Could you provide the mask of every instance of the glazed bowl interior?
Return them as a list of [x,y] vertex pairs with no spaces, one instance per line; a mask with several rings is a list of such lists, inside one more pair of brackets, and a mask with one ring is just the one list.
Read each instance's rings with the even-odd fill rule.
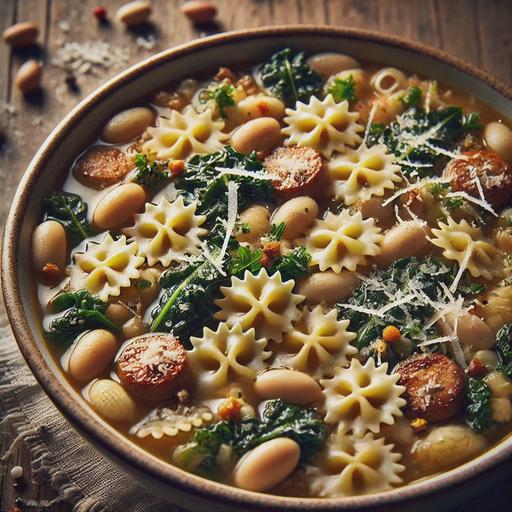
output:
[[[429,49],[392,38],[362,31],[301,26],[250,30],[216,36],[193,42],[161,53],[136,65],[105,84],[80,103],[50,135],[27,169],[15,197],[6,226],[3,253],[2,281],[7,308],[18,343],[33,372],[57,406],[79,431],[118,464],[152,489],[193,510],[203,510],[207,500],[218,504],[219,510],[289,510],[396,509],[397,505],[433,492],[440,493],[445,489],[467,482],[470,478],[502,463],[512,452],[512,439],[508,438],[475,460],[441,475],[382,494],[334,500],[286,498],[252,493],[208,481],[182,471],[145,452],[113,429],[96,415],[66,381],[49,352],[42,334],[39,311],[29,263],[31,234],[40,216],[42,200],[57,187],[77,155],[94,141],[103,124],[113,114],[131,105],[164,85],[223,66],[229,66],[260,61],[277,49],[287,46],[303,49],[308,52],[335,51],[349,54],[359,59],[397,67],[435,79],[477,98],[508,118],[512,118],[512,106],[510,89],[468,65]],[[191,494],[196,495],[197,503],[189,500]]]

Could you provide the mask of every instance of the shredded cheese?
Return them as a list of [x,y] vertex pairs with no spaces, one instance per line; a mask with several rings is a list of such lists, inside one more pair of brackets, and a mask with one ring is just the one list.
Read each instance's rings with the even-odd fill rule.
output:
[[429,178],[415,182],[409,186],[400,189],[383,202],[382,205],[384,207],[402,195],[413,190],[419,189],[426,185],[434,183],[449,183],[450,179],[441,177],[439,178]]
[[449,289],[451,292],[455,292],[462,277],[463,273],[467,267],[470,258],[473,251],[473,246],[471,243],[466,249],[464,257],[460,265],[457,273]]
[[378,107],[377,103],[374,103],[369,113],[367,124],[365,130],[364,136],[360,146],[362,147],[366,147],[367,139],[369,135],[370,129]]
[[460,191],[455,192],[451,192],[444,197],[458,197],[462,198],[479,206],[493,215],[497,217],[499,216],[492,207],[487,201],[476,198],[466,192]]
[[244,169],[236,168],[237,167],[232,168],[216,167],[216,171],[220,171],[220,176],[225,175],[231,175],[235,176],[248,177],[259,180],[268,181],[272,181],[277,178],[271,174],[267,172],[263,173],[248,171]]

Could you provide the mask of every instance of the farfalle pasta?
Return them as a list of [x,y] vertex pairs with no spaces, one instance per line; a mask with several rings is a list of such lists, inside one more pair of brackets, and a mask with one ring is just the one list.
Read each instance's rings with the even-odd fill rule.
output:
[[400,396],[405,392],[405,387],[397,384],[399,378],[398,374],[387,375],[388,365],[385,363],[377,367],[371,357],[363,366],[358,359],[353,358],[349,368],[337,368],[334,377],[322,380],[321,383],[324,388],[326,414],[325,422],[337,424],[340,431],[345,432],[351,431],[355,436],[361,436],[368,432],[379,433],[381,424],[393,425],[395,417],[403,415],[401,408],[405,406],[406,400]]
[[143,151],[157,159],[163,160],[172,159],[183,159],[193,154],[203,154],[213,152],[222,148],[222,143],[228,136],[222,133],[224,122],[220,120],[213,120],[211,109],[198,114],[193,107],[188,107],[181,113],[176,110],[171,110],[170,117],[160,116],[156,127],[148,127],[147,130],[150,138],[142,146]]
[[350,362],[348,358],[358,353],[357,349],[350,344],[355,339],[356,335],[348,330],[349,326],[349,320],[337,320],[337,311],[332,309],[325,313],[321,305],[312,309],[304,308],[301,317],[294,325],[294,330],[284,335],[279,350],[285,354],[282,358],[285,365],[306,373],[316,378],[324,378],[332,375],[336,366],[345,366]]
[[399,463],[401,455],[393,450],[393,445],[386,445],[384,438],[376,438],[369,433],[362,437],[345,436],[340,434],[332,437],[321,455],[317,466],[311,470],[312,477],[311,488],[316,495],[327,498],[344,497],[385,491],[403,482],[400,475],[406,467]]
[[137,255],[137,242],[127,243],[126,236],[121,236],[115,241],[108,232],[100,243],[89,242],[84,253],[74,253],[74,262],[79,273],[78,279],[74,281],[78,288],[83,288],[97,295],[101,300],[105,301],[111,296],[119,296],[122,288],[129,287],[132,280],[137,279],[140,274],[138,268],[144,263],[144,258]]
[[352,214],[347,210],[343,210],[340,214],[336,215],[330,212],[326,214],[325,218],[316,220],[304,239],[297,242],[304,245],[311,254],[311,265],[317,265],[321,271],[331,269],[339,274],[344,268],[354,272],[358,265],[366,265],[367,257],[374,256],[380,254],[379,244],[382,239],[381,230],[376,226],[373,218],[363,220],[360,211]]
[[[319,55],[285,47],[245,67],[230,67],[233,55],[213,74],[198,68],[197,74],[150,94],[105,122],[93,145],[77,156],[61,189],[43,200],[40,221],[32,236],[32,267],[23,275],[35,280],[45,338],[50,352],[72,388],[128,442],[186,471],[250,491],[298,497],[306,510],[310,498],[342,500],[410,485],[469,461],[512,432],[510,356],[507,346],[512,330],[512,164],[506,141],[512,137],[508,120],[462,92],[400,68],[399,62],[367,63],[358,55],[333,54],[326,46]],[[248,479],[246,469],[264,468]],[[111,186],[117,194],[104,196]]]
[[145,258],[149,266],[153,266],[158,263],[165,267],[169,266],[173,262],[178,262],[200,253],[201,237],[205,235],[208,231],[200,227],[206,220],[205,215],[196,215],[197,204],[193,203],[185,205],[181,196],[171,202],[163,196],[158,204],[146,203],[144,212],[135,216],[135,222],[134,226],[123,229],[123,233],[136,240],[138,249],[137,254]]
[[374,196],[382,197],[387,190],[393,190],[397,184],[402,181],[400,174],[400,166],[395,163],[395,156],[387,152],[386,145],[379,144],[369,148],[365,145],[360,146],[357,150],[349,149],[344,154],[336,156],[328,164],[328,171],[333,183],[335,197],[349,206],[359,200],[364,202]]
[[449,217],[446,223],[440,221],[438,229],[432,229],[432,243],[443,250],[443,255],[446,259],[456,261],[461,266],[467,269],[470,274],[474,277],[482,277],[485,279],[490,280],[500,275],[502,271],[502,266],[496,246],[488,239],[483,234],[480,228],[471,226],[464,218],[460,222],[456,222],[453,218]]
[[358,112],[349,112],[349,105],[347,101],[336,103],[332,95],[328,94],[322,101],[312,95],[309,104],[297,102],[294,110],[288,107],[284,121],[287,125],[282,131],[287,137],[286,144],[291,145],[307,146],[317,150],[323,157],[330,157],[335,152],[344,153],[347,146],[355,146],[362,141],[360,134],[364,128],[357,123],[359,116]]
[[225,323],[220,323],[216,331],[205,328],[201,337],[191,337],[191,343],[193,348],[188,354],[188,361],[195,376],[198,387],[202,390],[209,393],[224,387],[240,379],[244,380],[253,379],[259,371],[265,368],[264,361],[272,354],[264,349],[268,342],[262,338],[256,339],[254,327],[243,331],[241,324],[237,323],[231,328]]

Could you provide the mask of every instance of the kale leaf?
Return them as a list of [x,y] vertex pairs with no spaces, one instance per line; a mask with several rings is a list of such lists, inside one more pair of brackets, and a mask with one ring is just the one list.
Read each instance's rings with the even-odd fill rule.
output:
[[466,421],[471,428],[476,432],[481,433],[496,425],[495,421],[492,414],[491,401],[492,394],[489,387],[484,381],[469,377],[467,387],[468,403],[466,409]]
[[268,62],[263,65],[260,72],[261,80],[265,88],[273,95],[281,99],[287,106],[295,106],[296,101],[308,102],[311,96],[316,96],[320,95],[323,78],[317,73],[307,64],[307,60],[304,52],[295,53],[289,47],[273,54]]
[[164,272],[160,279],[159,283],[163,290],[159,300],[159,304],[154,308],[151,314],[153,320],[150,328],[151,332],[160,331],[169,332],[176,336],[184,346],[190,348],[189,336],[200,333],[203,325],[211,319],[215,308],[213,301],[217,297],[220,285],[227,284],[226,279],[210,261],[201,257],[194,261],[186,263],[176,268],[171,268]]
[[200,93],[199,100],[204,103],[212,99],[216,104],[219,110],[220,115],[224,118],[227,118],[226,107],[235,106],[234,93],[234,89],[230,82],[226,80],[219,83],[214,83]]
[[280,437],[287,437],[297,442],[301,449],[301,462],[305,464],[322,446],[326,436],[325,426],[313,408],[302,408],[298,406],[285,403],[280,399],[269,400],[265,406],[261,420],[253,418],[244,418],[240,422],[228,421],[223,421],[201,428],[196,429],[192,440],[188,443],[179,446],[174,450],[173,459],[176,464],[191,471],[196,471],[206,474],[212,474],[216,467],[219,450],[222,445],[231,446],[236,455],[240,457],[255,447],[267,441]]
[[74,247],[82,241],[92,235],[93,231],[87,219],[87,212],[88,208],[87,203],[83,201],[79,195],[62,191],[61,193],[56,193],[51,197],[44,200],[43,205],[45,216],[45,220],[54,220],[63,225],[68,235],[71,246]]
[[401,165],[402,171],[408,176],[415,175],[432,176],[442,169],[449,158],[434,148],[438,148],[442,151],[452,151],[465,132],[464,119],[462,108],[452,106],[441,110],[427,112],[423,109],[418,107],[412,107],[402,114],[393,122],[386,126],[374,123],[370,129],[369,144],[384,143],[397,158]]
[[332,82],[327,89],[327,93],[332,95],[336,103],[338,103],[345,100],[351,102],[356,101],[356,85],[353,76],[349,75],[348,79],[335,78]]
[[142,154],[137,154],[135,158],[135,163],[137,170],[132,180],[134,182],[146,188],[154,191],[162,187],[169,178],[169,174],[165,167],[165,163],[156,161],[149,163],[147,157]]
[[498,368],[504,375],[510,379],[512,379],[512,322],[502,327],[498,332],[496,336],[496,348],[500,361]]
[[246,270],[253,274],[258,274],[262,267],[261,259],[263,255],[263,251],[260,249],[255,249],[253,250],[245,246],[239,246],[237,250],[236,255],[231,258],[230,266],[229,270],[230,274],[238,277],[243,278]]
[[80,290],[76,292],[68,292],[60,293],[51,303],[52,310],[57,313],[64,312],[64,314],[53,319],[50,323],[48,332],[49,336],[55,340],[67,342],[75,338],[79,334],[84,331],[93,328],[103,327],[115,331],[119,330],[118,326],[111,321],[106,315],[107,304],[102,301],[97,297],[92,295],[88,290]]

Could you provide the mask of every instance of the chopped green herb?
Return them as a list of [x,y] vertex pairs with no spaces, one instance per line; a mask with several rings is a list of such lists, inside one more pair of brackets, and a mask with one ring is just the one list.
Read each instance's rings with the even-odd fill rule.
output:
[[496,348],[500,361],[498,368],[507,378],[512,379],[512,322],[502,327],[498,332],[496,336]]
[[469,377],[467,385],[467,392],[468,404],[466,408],[466,421],[471,428],[477,433],[481,433],[496,425],[492,412],[491,403],[492,394],[490,388],[484,381]]
[[482,128],[482,124],[480,118],[480,114],[476,112],[474,112],[463,116],[463,126],[464,130],[469,131],[474,131],[479,130]]
[[444,200],[444,203],[446,207],[450,210],[454,210],[462,207],[464,203],[463,199],[459,197],[449,197]]
[[332,95],[336,102],[346,101],[353,102],[357,100],[356,93],[356,85],[352,74],[346,79],[335,78],[332,82],[327,89],[327,93]]
[[152,284],[151,281],[144,279],[139,279],[135,282],[138,289],[146,289],[150,287],[151,287]]
[[422,99],[422,92],[420,88],[416,86],[412,86],[405,91],[404,95],[400,97],[400,101],[406,108],[415,107],[419,105]]
[[270,234],[269,239],[274,241],[278,241],[282,238],[284,231],[286,228],[286,223],[282,222],[278,224],[272,224],[270,227]]
[[431,183],[427,185],[427,190],[435,197],[433,198],[439,199],[443,198],[449,191],[450,187],[449,183],[445,183],[435,182],[436,183]]
[[261,67],[261,80],[265,88],[273,95],[281,99],[289,106],[295,106],[296,101],[308,102],[311,96],[319,96],[321,91],[322,81],[322,77],[309,66],[304,52],[294,53],[291,49],[287,48],[273,54],[268,62]]
[[240,226],[239,228],[242,233],[247,234],[251,232],[252,228],[251,224],[245,222],[245,223],[240,224]]
[[232,257],[229,271],[231,275],[234,275],[242,279],[247,269],[251,274],[256,274],[262,269],[261,259],[264,252],[260,249],[255,249],[253,250],[245,246],[238,246],[236,256]]
[[226,107],[235,106],[234,93],[234,89],[230,82],[226,80],[219,83],[214,83],[200,93],[200,102],[206,102],[212,100],[216,103],[220,114],[223,118],[227,118]]
[[141,154],[137,154],[135,158],[135,164],[137,168],[137,171],[132,179],[132,181],[146,188],[154,191],[162,187],[169,178],[169,172],[166,170],[167,162],[161,162],[155,161],[150,163],[145,155]]

